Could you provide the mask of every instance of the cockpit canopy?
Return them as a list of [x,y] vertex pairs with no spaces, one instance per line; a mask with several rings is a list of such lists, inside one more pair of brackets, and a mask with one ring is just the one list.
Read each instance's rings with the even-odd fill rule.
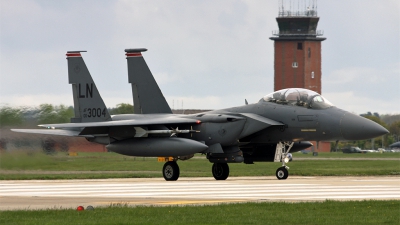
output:
[[319,94],[313,91],[307,89],[297,88],[288,88],[290,89],[285,89],[277,91],[267,95],[260,100],[260,102],[264,101],[265,102],[272,102],[277,104],[288,105],[298,106],[307,108],[318,109],[323,109],[328,108],[334,105]]

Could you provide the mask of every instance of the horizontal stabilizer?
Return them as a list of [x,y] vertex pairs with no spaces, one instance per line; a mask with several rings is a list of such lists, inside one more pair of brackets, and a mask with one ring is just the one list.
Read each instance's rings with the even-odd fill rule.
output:
[[10,130],[14,132],[27,133],[39,134],[54,135],[64,136],[77,137],[84,137],[91,138],[95,136],[90,135],[79,135],[80,131],[64,130],[46,129],[12,129]]

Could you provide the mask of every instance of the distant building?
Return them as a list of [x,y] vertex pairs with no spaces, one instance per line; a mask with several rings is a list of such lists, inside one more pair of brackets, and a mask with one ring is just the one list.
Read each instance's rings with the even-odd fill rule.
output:
[[[303,88],[312,90],[318,93],[322,94],[321,85],[322,70],[321,63],[321,42],[327,39],[322,36],[323,32],[317,29],[319,18],[317,15],[317,9],[316,2],[313,0],[313,5],[305,6],[301,11],[300,9],[294,10],[285,8],[283,0],[279,10],[279,14],[276,20],[278,24],[279,30],[272,33],[274,36],[269,38],[274,41],[274,91],[289,88]],[[318,152],[330,152],[330,142],[320,142],[317,146],[317,142],[313,142],[314,146],[310,150],[314,151],[318,147]],[[295,5],[300,5],[296,3]]]

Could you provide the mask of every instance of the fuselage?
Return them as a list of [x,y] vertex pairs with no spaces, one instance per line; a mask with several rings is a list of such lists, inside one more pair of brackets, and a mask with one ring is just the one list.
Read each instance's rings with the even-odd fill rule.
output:
[[[284,142],[325,141],[358,140],[373,138],[388,133],[385,128],[372,121],[338,108],[318,93],[306,89],[296,88],[278,90],[269,94],[260,99],[257,103],[228,108],[190,115],[168,114],[138,114],[113,116],[112,120],[145,120],[149,118],[155,119],[159,118],[163,121],[171,121],[171,118],[186,118],[199,123],[156,124],[158,126],[149,126],[139,129],[158,130],[153,132],[148,132],[150,138],[169,137],[170,135],[164,134],[163,130],[179,129],[197,132],[180,133],[178,137],[189,139],[203,143],[208,146],[219,145],[213,151],[219,152],[221,148],[226,148],[230,146],[236,146],[242,148],[254,148]],[[110,129],[109,136],[118,141],[135,137],[135,131],[139,128],[128,127],[119,127],[114,131]]]
[[[191,139],[204,142],[208,145],[219,143],[224,146],[234,145],[237,141],[253,143],[275,143],[281,141],[325,141],[348,140],[358,140],[367,139],[387,133],[387,130],[374,122],[338,108],[334,106],[323,109],[313,109],[288,105],[283,105],[267,102],[258,102],[258,103],[229,108],[190,115],[172,114],[168,115],[172,117],[181,117],[198,119],[202,123],[191,125],[185,125],[175,124],[181,129],[191,129],[199,131],[199,133],[189,134],[180,134],[179,137]],[[250,113],[274,120],[283,124],[282,126],[271,126],[245,137],[239,137],[246,124],[246,119],[242,114]],[[122,120],[137,119],[145,117],[164,117],[169,114],[131,114],[113,116],[113,120]],[[237,117],[243,117],[244,119],[229,122],[210,120],[210,116],[217,118],[221,115],[229,115]]]
[[232,113],[236,114],[245,113],[253,113],[282,123],[285,126],[271,126],[248,137],[245,139],[250,139],[254,142],[268,142],[291,141],[326,141],[345,140],[341,132],[341,119],[349,113],[336,107],[332,107],[325,109],[311,109],[286,105],[282,105],[266,102],[260,102],[258,103],[209,112],[210,113]]

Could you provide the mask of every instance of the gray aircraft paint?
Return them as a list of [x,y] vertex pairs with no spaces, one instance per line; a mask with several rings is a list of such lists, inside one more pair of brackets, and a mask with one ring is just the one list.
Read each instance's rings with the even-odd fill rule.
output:
[[128,68],[128,80],[132,87],[132,91],[134,104],[134,113],[137,114],[167,113],[172,113],[172,112],[161,91],[156,82],[141,53],[148,50],[146,49],[127,49],[125,50],[127,58]]
[[[309,140],[324,141],[367,139],[387,133],[386,129],[373,122],[335,107],[324,109],[314,109],[285,105],[262,101],[252,104],[191,115],[178,115],[169,113],[170,109],[141,54],[146,49],[126,49],[127,54],[131,54],[128,58],[128,65],[130,82],[135,82],[143,86],[143,94],[138,94],[141,110],[143,114],[119,115],[108,118],[108,113],[106,118],[83,118],[82,114],[85,108],[101,108],[105,106],[79,52],[68,52],[68,54],[78,54],[68,57],[69,82],[72,84],[74,92],[74,104],[79,110],[75,110],[83,123],[57,124],[45,124],[39,126],[75,130],[81,130],[80,135],[109,136],[116,140],[120,140],[134,137],[134,126],[146,127],[146,129],[161,129],[154,126],[160,126],[164,129],[175,128],[200,131],[198,133],[184,134],[179,134],[180,137],[205,142],[208,146],[218,143],[224,148],[235,145],[248,148],[254,146],[273,144],[282,141],[305,141]],[[153,90],[150,98],[139,97],[146,94],[145,90]],[[29,132],[29,130],[14,130],[21,132]],[[158,135],[154,135],[168,137],[168,135]],[[49,130],[43,133],[49,134]],[[111,120],[102,122],[100,120]]]
[[173,154],[173,156],[182,156],[189,155],[207,150],[208,146],[199,142],[192,140],[183,138],[173,137],[169,137],[167,138],[148,138],[126,139],[121,141],[117,141],[110,144],[106,146],[107,149],[114,152],[125,155],[134,156],[140,156],[167,157],[171,156],[171,151]]
[[71,123],[89,122],[110,121],[111,118],[102,98],[90,74],[82,57],[80,52],[85,52],[83,51],[70,51],[65,55],[67,55],[68,67],[68,74],[69,82],[72,86],[74,105],[75,118],[71,118]]
[[[217,179],[218,171],[225,171],[229,170],[226,163],[251,163],[261,161],[276,161],[283,158],[287,153],[301,150],[312,146],[309,140],[320,141],[359,140],[372,138],[389,133],[386,129],[374,122],[331,105],[328,101],[317,93],[304,89],[285,89],[263,97],[258,103],[188,115],[171,114],[171,110],[168,105],[146,63],[143,58],[142,53],[147,49],[126,49],[129,81],[132,85],[135,114],[110,116],[87,68],[79,51],[67,53],[69,81],[72,85],[75,111],[75,117],[71,123],[61,124],[44,124],[39,126],[52,129],[12,129],[17,132],[47,134],[84,137],[89,141],[107,145],[108,149],[117,153],[134,156],[170,156],[182,159],[187,159],[195,153],[204,153],[209,161],[214,163],[213,175]],[[284,162],[282,167],[278,168],[277,175],[278,179],[286,179],[288,174]],[[179,173],[179,169],[176,163],[167,162],[164,166],[166,170],[162,173],[171,169]],[[297,100],[291,95],[298,94]],[[223,177],[218,179],[226,179],[228,172]],[[278,177],[284,173],[286,177]],[[174,176],[172,180],[176,180],[178,176]]]

